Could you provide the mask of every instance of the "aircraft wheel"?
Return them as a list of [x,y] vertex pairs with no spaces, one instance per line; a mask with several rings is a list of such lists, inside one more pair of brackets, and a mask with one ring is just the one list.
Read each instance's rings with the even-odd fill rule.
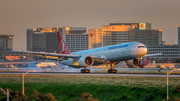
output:
[[51,66],[47,66],[47,68],[53,68]]
[[42,67],[43,71],[45,69],[48,69],[48,67]]
[[81,73],[90,73],[90,70],[88,69],[81,69]]
[[144,66],[140,66],[140,68],[144,68]]
[[115,69],[110,69],[109,68],[108,73],[117,73],[117,70]]

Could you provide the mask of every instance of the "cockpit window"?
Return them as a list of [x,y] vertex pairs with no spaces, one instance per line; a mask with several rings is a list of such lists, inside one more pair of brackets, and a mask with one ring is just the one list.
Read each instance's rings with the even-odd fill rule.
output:
[[145,48],[147,46],[138,46],[138,48]]

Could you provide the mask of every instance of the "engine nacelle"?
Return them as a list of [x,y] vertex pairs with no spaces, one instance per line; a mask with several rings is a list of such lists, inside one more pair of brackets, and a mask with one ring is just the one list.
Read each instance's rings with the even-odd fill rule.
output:
[[83,56],[78,59],[78,62],[79,66],[85,67],[89,67],[89,66],[93,65],[94,61],[94,60],[91,56],[87,56],[85,55]]
[[133,60],[127,60],[126,63],[129,68],[138,68],[141,64],[141,60],[135,59],[131,59]]

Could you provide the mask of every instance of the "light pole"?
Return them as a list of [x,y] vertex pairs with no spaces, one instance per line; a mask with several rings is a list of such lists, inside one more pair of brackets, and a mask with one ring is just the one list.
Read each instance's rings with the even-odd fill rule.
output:
[[34,71],[27,71],[25,74],[23,71],[22,78],[22,95],[24,95],[24,76],[29,72],[36,72]]
[[174,71],[175,70],[180,70],[180,69],[177,69],[175,68],[169,72],[168,73],[169,68],[167,68],[167,101],[169,100],[168,89],[168,75]]
[[9,101],[9,89],[7,89],[7,94],[0,86],[0,88],[7,96],[7,101]]

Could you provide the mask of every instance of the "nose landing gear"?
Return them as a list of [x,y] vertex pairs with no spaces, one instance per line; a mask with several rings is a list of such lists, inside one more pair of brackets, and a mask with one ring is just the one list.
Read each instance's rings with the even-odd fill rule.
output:
[[115,68],[114,70],[115,62],[112,62],[111,65],[111,69],[108,70],[108,73],[117,73],[117,70]]
[[140,66],[141,65],[142,57],[138,57],[138,66]]

